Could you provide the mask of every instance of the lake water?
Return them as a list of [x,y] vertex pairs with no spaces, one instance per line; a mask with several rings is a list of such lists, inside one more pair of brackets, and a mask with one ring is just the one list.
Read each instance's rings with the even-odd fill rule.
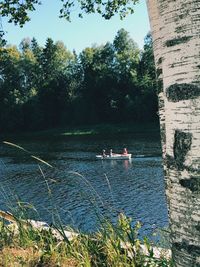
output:
[[[119,213],[123,212],[128,216],[132,217],[134,223],[139,220],[143,225],[142,234],[149,235],[157,227],[161,228],[168,225],[166,202],[165,198],[159,134],[151,133],[134,134],[111,136],[59,137],[57,136],[53,137],[13,139],[6,140],[16,143],[31,152],[34,156],[38,156],[54,166],[54,169],[39,163],[41,169],[39,169],[38,162],[34,160],[26,153],[20,150],[1,143],[0,148],[0,191],[1,195],[0,204],[0,209],[8,209],[17,201],[31,203],[37,210],[39,216],[36,218],[51,223],[55,218],[55,214],[59,214],[63,224],[72,226],[87,232],[92,231],[99,227],[99,217],[106,216],[115,222]],[[108,161],[96,160],[94,155],[101,153],[102,149],[113,149],[113,153],[122,151],[123,147],[127,147],[129,152],[133,154],[133,158],[130,160]]]

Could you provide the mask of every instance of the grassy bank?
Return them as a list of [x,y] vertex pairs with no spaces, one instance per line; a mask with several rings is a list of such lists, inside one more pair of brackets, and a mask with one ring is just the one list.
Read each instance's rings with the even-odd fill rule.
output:
[[8,138],[13,136],[21,138],[32,137],[41,137],[46,136],[50,137],[75,136],[85,136],[106,135],[128,134],[134,133],[137,134],[146,132],[159,134],[159,124],[155,122],[153,123],[146,123],[118,124],[103,124],[89,125],[73,126],[62,128],[48,129],[48,130],[29,132],[24,132],[12,134],[7,134],[1,135],[1,138]]
[[83,126],[78,128],[66,129],[61,133],[60,134],[65,136],[76,135],[90,135],[109,134],[121,134],[134,133],[147,132],[145,131],[152,132],[158,132],[159,130],[159,126],[155,123],[143,124],[139,124],[133,123],[135,124],[105,124],[89,126]]
[[43,266],[54,267],[58,266],[67,267],[74,267],[78,266],[89,267],[140,267],[144,266],[155,267],[171,267],[172,263],[164,250],[160,254],[158,258],[155,254],[153,247],[147,239],[141,240],[138,239],[138,231],[141,225],[138,223],[132,228],[130,219],[121,214],[116,225],[114,225],[107,221],[103,222],[101,228],[98,232],[88,235],[79,233],[70,238],[65,235],[64,227],[59,225],[46,228],[36,227],[29,221],[14,216],[14,222],[7,225],[3,219],[0,223],[0,266],[9,267],[19,266],[36,267]]

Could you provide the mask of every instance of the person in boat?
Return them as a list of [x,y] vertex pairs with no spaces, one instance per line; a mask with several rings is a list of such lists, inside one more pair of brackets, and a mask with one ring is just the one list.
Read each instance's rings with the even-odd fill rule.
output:
[[109,156],[112,157],[113,155],[112,149],[110,149],[110,151]]
[[124,152],[121,154],[126,155],[128,154],[127,148],[124,148],[123,151]]
[[102,150],[102,155],[104,159],[106,156],[106,151],[104,150]]

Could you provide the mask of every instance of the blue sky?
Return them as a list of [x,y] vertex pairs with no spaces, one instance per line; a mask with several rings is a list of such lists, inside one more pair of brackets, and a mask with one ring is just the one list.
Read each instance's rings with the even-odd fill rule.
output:
[[36,11],[32,12],[30,16],[31,17],[31,21],[27,23],[23,28],[7,23],[5,19],[3,19],[3,28],[6,32],[6,39],[10,45],[11,44],[19,45],[22,39],[26,37],[35,37],[40,45],[44,45],[47,38],[50,37],[55,41],[62,40],[67,48],[72,51],[74,48],[79,54],[85,47],[90,47],[94,44],[100,45],[104,44],[108,41],[112,42],[118,30],[122,28],[129,32],[134,41],[142,48],[144,39],[145,36],[150,29],[146,5],[145,0],[140,0],[140,3],[135,6],[135,13],[121,21],[118,16],[116,16],[109,20],[105,20],[96,14],[88,15],[84,15],[83,19],[77,17],[77,13],[72,14],[72,22],[70,23],[65,20],[59,18],[59,11],[61,7],[61,2],[57,0],[42,0],[42,5],[37,7]]

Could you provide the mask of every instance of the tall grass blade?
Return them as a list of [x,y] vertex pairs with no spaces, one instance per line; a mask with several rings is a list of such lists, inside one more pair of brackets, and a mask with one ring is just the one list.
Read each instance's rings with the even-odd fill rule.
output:
[[22,147],[18,145],[11,142],[3,141],[3,143],[14,147],[24,151],[28,153],[30,152],[28,151]]
[[31,157],[44,164],[52,168],[53,168],[53,166],[40,158],[35,156],[31,155]]
[[27,150],[20,146],[11,142],[5,141],[3,141],[3,143],[14,147],[19,149],[27,153],[34,159],[35,159],[40,162],[48,166],[49,167],[53,168],[53,166],[44,160],[41,159],[41,158],[31,155],[31,153]]

